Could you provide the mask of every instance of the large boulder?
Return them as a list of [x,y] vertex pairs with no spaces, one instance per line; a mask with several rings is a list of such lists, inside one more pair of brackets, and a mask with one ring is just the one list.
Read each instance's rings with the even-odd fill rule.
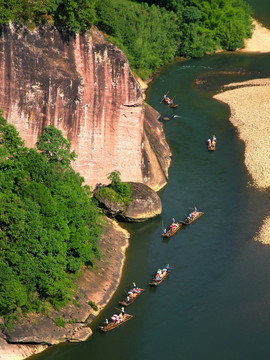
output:
[[162,208],[161,200],[156,192],[146,185],[141,183],[137,183],[129,182],[132,192],[131,201],[129,205],[125,211],[116,217],[122,220],[129,222],[142,222],[161,214]]
[[159,197],[156,192],[146,185],[142,183],[128,182],[132,191],[130,204],[126,206],[123,201],[119,201],[116,196],[113,196],[110,192],[109,187],[103,188],[94,192],[94,196],[103,210],[106,216],[111,218],[115,218],[121,221],[130,222],[140,222],[145,221],[160,214],[161,214],[162,208],[161,201]]

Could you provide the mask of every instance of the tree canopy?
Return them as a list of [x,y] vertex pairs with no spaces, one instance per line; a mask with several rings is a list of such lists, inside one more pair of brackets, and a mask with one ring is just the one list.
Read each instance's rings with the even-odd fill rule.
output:
[[109,36],[109,40],[121,48],[126,54],[130,63],[132,70],[144,79],[148,78],[158,68],[169,63],[177,56],[189,58],[202,56],[206,53],[210,53],[220,49],[232,51],[243,46],[245,38],[250,37],[252,29],[251,8],[242,0],[30,0],[0,0],[0,23],[6,23],[10,20],[25,24],[31,28],[48,23],[52,24],[61,29],[66,29],[76,32],[89,29],[92,25],[96,25]]
[[[92,195],[88,186],[83,186],[83,178],[71,168],[69,160],[74,156],[69,151],[70,142],[63,138],[60,131],[51,127],[45,129],[39,140],[38,147],[40,151],[36,149],[27,149],[14,126],[7,123],[0,114],[0,237],[0,316],[11,316],[19,312],[41,311],[48,306],[58,308],[71,301],[75,290],[74,279],[83,265],[92,266],[95,258],[100,256],[98,248],[98,242],[101,232],[101,213],[92,200]],[[44,150],[41,144],[49,144],[53,144],[53,156]],[[59,144],[59,155],[56,145]],[[62,154],[62,144],[65,150]]]

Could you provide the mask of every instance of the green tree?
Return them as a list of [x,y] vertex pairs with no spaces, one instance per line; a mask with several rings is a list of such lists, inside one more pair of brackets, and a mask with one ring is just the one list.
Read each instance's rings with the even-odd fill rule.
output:
[[126,183],[121,181],[120,176],[121,175],[119,171],[115,170],[108,176],[108,179],[111,180],[110,188],[115,191],[123,202],[127,205],[130,203],[131,197],[131,190],[130,185]]
[[74,151],[70,152],[71,145],[71,141],[69,139],[65,139],[62,134],[60,130],[51,125],[51,126],[44,128],[43,132],[36,144],[36,148],[49,159],[50,162],[58,162],[67,167],[70,167],[71,161],[75,160],[77,156]]
[[96,4],[96,0],[62,0],[58,7],[53,16],[56,26],[67,27],[71,29],[76,32],[80,31],[81,29],[85,30],[89,28],[93,24],[96,22],[96,9],[95,11]]
[[0,132],[0,155],[6,147],[14,152],[13,157],[8,153],[0,158],[0,312],[0,316],[11,317],[17,313],[26,313],[30,311],[41,311],[47,304],[58,309],[72,299],[75,290],[74,281],[81,267],[85,265],[92,266],[96,257],[100,257],[98,246],[98,242],[101,232],[101,213],[92,200],[92,195],[89,187],[83,185],[83,178],[70,167],[70,143],[65,141],[61,133],[53,129],[51,134],[45,128],[44,144],[46,151],[39,152],[35,149],[27,149],[18,135],[11,126],[1,119]]

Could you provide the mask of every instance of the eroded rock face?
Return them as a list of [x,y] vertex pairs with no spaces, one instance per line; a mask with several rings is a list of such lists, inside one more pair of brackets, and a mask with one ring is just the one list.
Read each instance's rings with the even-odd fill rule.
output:
[[[162,125],[157,120],[158,114],[145,107],[143,102],[142,89],[130,70],[126,57],[121,50],[106,41],[105,37],[95,29],[84,35],[65,36],[50,26],[31,32],[24,28],[18,28],[13,24],[0,26],[0,109],[4,109],[4,116],[8,122],[14,124],[28,147],[33,147],[45,126],[53,125],[62,131],[64,136],[71,139],[72,147],[79,156],[73,167],[84,177],[87,184],[94,187],[98,184],[108,184],[107,174],[115,170],[120,171],[122,180],[142,182],[156,190],[166,185],[170,152],[162,130]],[[159,140],[161,152],[155,152]]]

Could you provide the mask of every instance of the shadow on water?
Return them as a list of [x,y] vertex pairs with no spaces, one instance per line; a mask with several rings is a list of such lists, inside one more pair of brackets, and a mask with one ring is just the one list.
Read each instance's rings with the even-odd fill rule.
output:
[[[174,64],[168,67],[151,85],[148,92],[148,102],[164,116],[169,116],[171,120],[163,123],[166,137],[172,151],[172,157],[168,185],[159,192],[163,208],[162,215],[145,223],[125,225],[131,236],[122,278],[118,289],[108,305],[91,326],[94,334],[87,342],[76,344],[68,344],[51,349],[33,358],[55,360],[115,358],[119,360],[145,359],[149,360],[174,359],[176,355],[179,359],[190,360],[200,359],[239,360],[267,359],[270,354],[270,293],[269,289],[270,271],[269,263],[270,249],[252,240],[270,207],[270,190],[261,192],[250,186],[251,179],[243,163],[244,145],[238,138],[236,130],[229,121],[230,113],[228,106],[212,99],[212,94],[225,83],[261,76],[269,76],[269,56],[246,56],[235,54],[224,54]],[[112,315],[133,280],[146,291],[126,310],[135,316],[123,326],[107,334],[99,333],[98,328],[105,318]],[[205,214],[191,225],[182,227],[172,238],[165,240],[161,237],[161,226],[169,224],[173,217],[182,221],[185,215],[194,205]],[[169,263],[173,268],[172,272],[158,288],[149,288],[148,284],[155,270]],[[159,101],[168,89],[178,102],[178,109],[169,109]],[[206,141],[213,134],[217,135],[217,147],[214,153],[208,152]],[[195,83],[198,78],[207,80],[202,86]],[[245,69],[236,75],[235,70],[240,68]],[[212,72],[218,74],[212,77],[205,74]]]

